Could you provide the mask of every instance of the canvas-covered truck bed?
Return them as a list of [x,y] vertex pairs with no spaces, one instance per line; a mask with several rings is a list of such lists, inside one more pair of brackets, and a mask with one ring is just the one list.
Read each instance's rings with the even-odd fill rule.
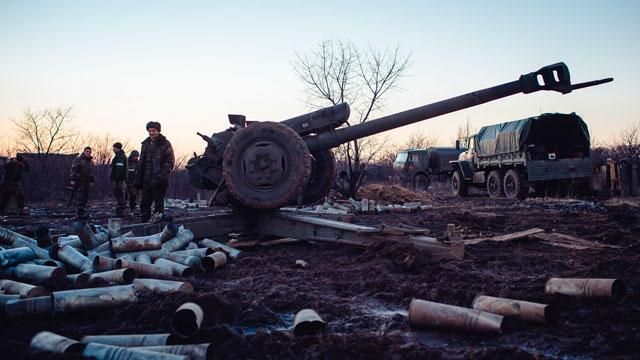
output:
[[568,179],[590,177],[592,172],[592,166],[589,153],[590,147],[590,137],[587,125],[577,114],[546,113],[541,115],[524,119],[483,127],[476,136],[476,152],[479,165],[486,166],[525,165],[527,169],[527,180],[532,181]]

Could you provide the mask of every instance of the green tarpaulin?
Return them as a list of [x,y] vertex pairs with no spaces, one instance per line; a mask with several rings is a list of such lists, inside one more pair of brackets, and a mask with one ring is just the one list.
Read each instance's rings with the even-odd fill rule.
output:
[[544,146],[554,144],[564,147],[574,147],[588,150],[590,142],[589,132],[587,126],[581,118],[574,113],[569,114],[547,113],[539,116],[488,126],[482,127],[476,137],[476,149],[478,156],[490,156],[520,151],[526,146],[535,145]]

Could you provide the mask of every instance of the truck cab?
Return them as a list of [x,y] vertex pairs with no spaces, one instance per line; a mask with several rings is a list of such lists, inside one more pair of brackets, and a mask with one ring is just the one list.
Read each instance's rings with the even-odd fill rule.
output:
[[426,191],[429,187],[433,179],[440,178],[448,178],[453,172],[453,168],[450,161],[458,158],[460,152],[464,150],[459,147],[431,147],[424,149],[410,149],[399,152],[393,165],[395,174],[399,177],[402,185],[408,187],[412,188],[417,191]]

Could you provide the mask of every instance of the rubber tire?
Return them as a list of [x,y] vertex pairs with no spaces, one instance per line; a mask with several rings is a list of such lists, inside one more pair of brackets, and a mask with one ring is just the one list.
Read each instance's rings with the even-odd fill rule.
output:
[[[223,177],[230,194],[242,206],[258,209],[275,209],[288,204],[295,203],[299,195],[301,195],[311,173],[311,156],[303,139],[292,129],[284,125],[273,122],[259,122],[238,130],[226,146],[223,157]],[[243,168],[245,152],[258,143],[267,143],[271,146],[277,147],[286,158],[280,161],[286,164],[281,180],[271,188],[257,188],[248,183]]]
[[489,174],[487,178],[486,185],[488,194],[490,198],[497,198],[505,196],[503,186],[503,179],[504,177],[501,171],[497,170],[492,170]]
[[334,183],[336,175],[336,165],[335,158],[331,150],[320,150],[312,155],[312,169],[309,181],[305,187],[303,194],[303,204],[311,204],[319,201],[326,197]]
[[426,192],[428,189],[430,185],[430,179],[428,175],[422,174],[417,174],[416,176],[415,174],[413,181],[413,185],[414,191],[419,192]]
[[503,187],[505,196],[510,199],[523,199],[527,197],[528,193],[528,187],[518,172],[513,169],[509,169],[506,173],[504,177]]
[[452,176],[451,184],[452,188],[453,195],[458,196],[464,197],[468,195],[468,183],[466,183],[460,171],[461,170],[455,170]]

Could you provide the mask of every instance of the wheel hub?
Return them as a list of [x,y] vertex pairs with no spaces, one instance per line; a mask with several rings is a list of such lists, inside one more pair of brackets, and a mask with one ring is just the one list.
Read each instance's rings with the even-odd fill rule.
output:
[[242,160],[242,166],[243,174],[247,182],[247,184],[257,189],[268,189],[276,185],[281,182],[288,172],[289,166],[288,157],[281,147],[269,141],[262,141],[251,145],[244,154]]

